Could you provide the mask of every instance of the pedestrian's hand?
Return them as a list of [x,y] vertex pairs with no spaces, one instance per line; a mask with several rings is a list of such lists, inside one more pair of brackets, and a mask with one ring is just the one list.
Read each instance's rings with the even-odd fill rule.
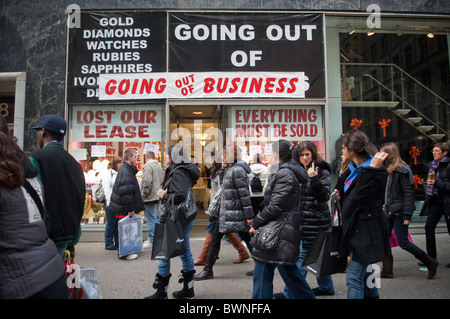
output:
[[374,167],[379,168],[382,166],[383,166],[385,160],[388,156],[388,153],[382,152],[377,152],[372,159],[370,166]]
[[164,189],[160,189],[158,190],[156,195],[161,199],[163,198],[164,194],[168,193],[167,192],[167,189],[163,190]]
[[129,212],[128,211],[128,215],[131,219],[135,214],[135,212],[133,211]]
[[312,166],[307,170],[308,176],[311,177],[309,178],[314,177],[318,175],[318,167],[315,167],[314,162],[312,162]]
[[250,230],[249,231],[250,234],[255,234],[256,232],[256,230],[251,226]]

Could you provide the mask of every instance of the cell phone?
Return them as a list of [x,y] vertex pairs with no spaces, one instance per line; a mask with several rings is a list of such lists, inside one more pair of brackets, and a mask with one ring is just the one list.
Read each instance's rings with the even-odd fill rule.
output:
[[430,180],[435,180],[436,176],[435,178],[435,172],[430,172],[427,179]]

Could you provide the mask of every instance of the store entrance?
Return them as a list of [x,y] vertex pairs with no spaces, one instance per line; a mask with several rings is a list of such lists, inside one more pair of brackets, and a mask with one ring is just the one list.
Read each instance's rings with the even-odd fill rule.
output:
[[194,197],[196,201],[199,211],[198,218],[208,215],[202,214],[208,207],[209,203],[210,175],[211,157],[204,154],[208,154],[219,147],[219,141],[218,137],[221,126],[221,110],[220,106],[214,105],[175,105],[170,107],[170,118],[169,145],[181,145],[191,152],[191,156],[192,162],[200,169],[200,178],[193,188]]

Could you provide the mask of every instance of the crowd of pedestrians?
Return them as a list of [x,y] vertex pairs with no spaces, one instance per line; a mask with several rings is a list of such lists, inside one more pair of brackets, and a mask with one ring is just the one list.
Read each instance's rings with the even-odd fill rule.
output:
[[[204,244],[200,255],[194,261],[189,244],[189,236],[194,220],[182,226],[186,250],[180,257],[182,264],[179,282],[183,284],[181,290],[172,293],[172,298],[195,298],[194,280],[214,279],[213,267],[220,254],[221,241],[225,235],[238,252],[237,264],[252,256],[255,268],[248,274],[253,276],[252,299],[312,299],[321,295],[335,295],[332,276],[317,277],[317,287],[311,288],[306,280],[307,272],[302,266],[319,232],[328,230],[333,224],[333,214],[330,210],[329,201],[332,194],[338,196],[341,208],[343,243],[349,257],[346,273],[347,295],[348,299],[379,298],[377,286],[367,284],[371,263],[383,262],[381,277],[394,278],[390,236],[393,229],[400,247],[410,253],[428,268],[428,280],[436,275],[438,264],[434,231],[439,220],[443,215],[450,235],[450,168],[448,156],[449,146],[443,142],[435,144],[427,182],[426,198],[422,213],[427,216],[426,229],[426,252],[408,240],[408,228],[414,209],[414,178],[411,170],[401,157],[395,143],[384,144],[379,151],[362,130],[351,130],[342,137],[342,165],[336,185],[331,185],[331,166],[321,158],[315,143],[306,140],[295,145],[285,139],[273,142],[270,164],[267,168],[258,153],[250,166],[241,159],[241,151],[237,145],[224,145],[219,161],[212,153],[210,202],[217,206],[214,215],[212,205]],[[80,222],[84,211],[85,181],[81,166],[63,147],[61,142],[67,130],[65,119],[55,115],[45,115],[35,127],[40,148],[27,157],[7,131],[6,121],[0,116],[0,214],[0,298],[68,298],[68,292],[65,280],[64,262],[65,254],[75,255],[75,246],[81,234]],[[183,147],[177,145],[167,148],[164,171],[152,152],[146,153],[141,184],[136,178],[136,152],[130,149],[114,160],[109,168],[102,173],[102,185],[105,195],[104,204],[107,220],[105,231],[105,250],[118,250],[118,220],[143,211],[149,232],[143,247],[151,247],[155,237],[155,227],[166,212],[161,209],[171,199],[175,206],[184,201],[200,176],[199,168],[191,162],[190,154]],[[171,275],[171,259],[158,260],[158,269],[153,287],[156,291],[146,299],[166,299]],[[284,291],[273,294],[274,269],[279,272],[285,284]],[[138,254],[130,254],[119,259],[131,260],[137,258]],[[196,274],[195,265],[203,265],[203,270]]]

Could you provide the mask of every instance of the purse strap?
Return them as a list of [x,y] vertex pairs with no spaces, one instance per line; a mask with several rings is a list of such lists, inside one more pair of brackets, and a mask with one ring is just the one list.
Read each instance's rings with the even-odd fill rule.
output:
[[36,204],[40,212],[40,214],[43,221],[44,219],[44,208],[41,200],[35,189],[33,187],[26,178],[25,180],[24,178],[24,182],[23,186],[32,198]]
[[331,210],[333,213],[334,214],[336,212],[338,216],[338,227],[342,226],[342,221],[341,214],[342,210],[339,198],[336,194],[332,194],[334,195],[331,195]]

